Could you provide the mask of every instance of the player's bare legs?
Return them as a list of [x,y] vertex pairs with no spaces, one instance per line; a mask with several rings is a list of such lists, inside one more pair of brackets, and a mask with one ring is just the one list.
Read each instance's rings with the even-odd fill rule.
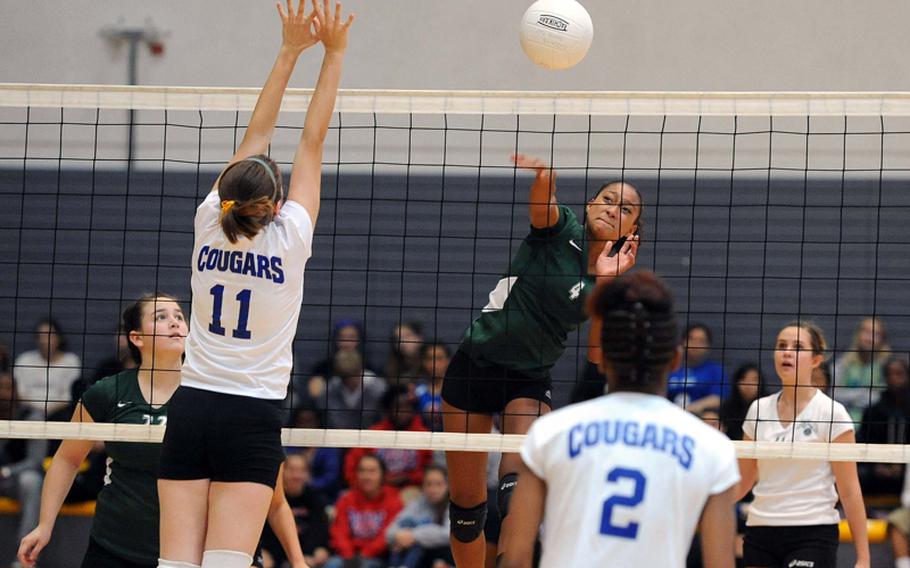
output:
[[[538,417],[551,411],[550,406],[538,400],[527,398],[517,398],[508,403],[502,416],[502,430],[504,434],[526,434],[532,424]],[[498,477],[501,481],[511,474],[516,475],[520,471],[522,463],[520,455],[516,453],[502,454]],[[508,496],[505,499],[498,497],[502,522],[499,543],[501,552],[504,541],[504,537],[509,529],[509,517],[506,511],[501,510],[503,505],[508,505]],[[508,488],[509,494],[514,489],[514,485]]]
[[[465,509],[469,509],[487,502],[486,473],[488,453],[484,452],[458,452],[446,451],[446,459],[449,475],[449,488],[451,502]],[[446,432],[481,433],[490,433],[492,428],[492,417],[488,415],[468,413],[443,401],[443,410],[444,428]],[[477,538],[468,542],[461,541],[452,534],[450,540],[453,555],[457,568],[484,568],[486,546],[481,525]]]
[[169,560],[201,565],[204,550],[208,511],[209,479],[197,480],[158,480],[158,488],[160,507],[161,547],[159,557]]
[[250,482],[212,482],[209,494],[209,519],[205,545],[205,550],[229,550],[243,552],[253,557],[275,491],[266,485]]

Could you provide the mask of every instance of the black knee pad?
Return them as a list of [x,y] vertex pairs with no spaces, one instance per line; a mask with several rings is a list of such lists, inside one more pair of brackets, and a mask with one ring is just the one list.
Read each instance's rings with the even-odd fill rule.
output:
[[512,493],[517,486],[518,478],[518,473],[510,473],[503,476],[500,480],[497,495],[497,503],[501,519],[504,519],[508,513],[509,506]]
[[487,503],[485,501],[474,507],[470,508],[463,508],[450,501],[449,514],[452,535],[459,541],[465,543],[469,543],[474,541],[482,535],[487,515]]

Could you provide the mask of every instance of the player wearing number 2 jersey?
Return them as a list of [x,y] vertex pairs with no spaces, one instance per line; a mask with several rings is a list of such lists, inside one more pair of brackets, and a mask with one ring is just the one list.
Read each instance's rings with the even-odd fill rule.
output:
[[610,394],[547,414],[532,425],[520,453],[523,463],[512,505],[513,530],[504,535],[504,567],[530,568],[540,521],[544,521],[542,567],[648,566],[683,567],[696,525],[700,522],[706,568],[733,568],[734,498],[739,476],[734,449],[729,439],[665,399],[667,376],[680,360],[676,319],[669,290],[653,273],[641,271],[598,286],[592,302],[592,317],[601,327],[602,369],[608,378]]
[[[281,441],[280,401],[285,399],[291,366],[291,351],[303,295],[303,272],[311,251],[314,226],[319,211],[322,151],[335,102],[351,18],[341,19],[341,3],[315,2],[308,16],[302,0],[295,11],[292,0],[287,0],[287,11],[278,3],[282,24],[282,44],[278,58],[261,92],[241,144],[196,214],[192,267],[192,315],[181,386],[173,397],[162,452],[159,485],[161,508],[161,547],[159,567],[249,568],[268,510],[279,469],[284,457]],[[308,109],[285,200],[280,171],[266,155],[284,92],[300,52],[319,41],[325,49],[321,71]]]

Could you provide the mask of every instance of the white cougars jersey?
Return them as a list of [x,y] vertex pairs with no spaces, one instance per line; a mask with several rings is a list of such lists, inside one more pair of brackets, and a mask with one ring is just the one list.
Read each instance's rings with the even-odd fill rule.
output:
[[683,567],[694,533],[708,497],[725,491],[740,480],[733,443],[724,435],[662,397],[621,391],[557,410],[534,421],[520,452],[526,466],[547,484],[544,519],[541,568],[567,567],[640,566]]
[[285,399],[292,363],[292,341],[295,336],[303,294],[304,269],[311,252],[314,227],[306,208],[296,202],[286,201],[275,219],[252,240],[241,237],[236,244],[231,244],[221,229],[219,195],[213,190],[198,208],[195,219],[195,238],[192,263],[192,313],[181,385],[229,394],[266,399]]

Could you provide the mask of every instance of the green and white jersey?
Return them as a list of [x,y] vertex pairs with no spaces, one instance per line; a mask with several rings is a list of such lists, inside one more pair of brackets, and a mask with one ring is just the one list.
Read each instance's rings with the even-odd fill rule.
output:
[[[158,559],[159,545],[159,510],[157,488],[157,477],[161,444],[126,442],[106,442],[106,450],[108,457],[105,484],[97,499],[96,513],[91,532],[92,537],[108,551],[132,562],[155,565]],[[139,388],[137,369],[131,369],[98,381],[83,394],[82,403],[95,422],[134,424],[166,424],[167,404],[151,407]]]
[[518,249],[509,267],[489,296],[488,303],[466,332],[461,346],[478,365],[496,364],[535,378],[547,378],[551,369],[565,350],[568,334],[588,318],[585,310],[587,294],[594,289],[595,279],[587,274],[588,252],[584,227],[570,208],[559,205],[559,221],[551,228],[531,230]]

